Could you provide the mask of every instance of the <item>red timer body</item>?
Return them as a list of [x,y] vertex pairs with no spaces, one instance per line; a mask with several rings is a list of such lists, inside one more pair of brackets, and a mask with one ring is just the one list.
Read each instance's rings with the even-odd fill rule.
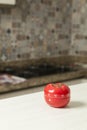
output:
[[60,107],[58,108],[62,107],[65,107],[70,101],[70,88],[66,85],[62,83],[57,83],[53,84],[51,83],[47,85],[46,85],[44,89],[44,96],[45,100],[47,103],[48,104],[53,107]]

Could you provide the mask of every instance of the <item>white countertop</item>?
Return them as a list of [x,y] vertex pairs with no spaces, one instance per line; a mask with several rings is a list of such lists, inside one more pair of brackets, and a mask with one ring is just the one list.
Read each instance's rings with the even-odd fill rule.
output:
[[9,98],[0,100],[0,129],[3,130],[87,130],[87,83],[80,83],[82,84],[78,84],[70,86],[71,90],[71,101],[67,107],[65,108],[54,108],[47,105],[44,99],[43,94],[43,92],[44,91],[31,94]]

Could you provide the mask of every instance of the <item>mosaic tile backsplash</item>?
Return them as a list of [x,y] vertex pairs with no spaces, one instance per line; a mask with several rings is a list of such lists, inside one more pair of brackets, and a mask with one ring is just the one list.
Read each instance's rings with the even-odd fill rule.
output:
[[5,6],[6,7],[0,7],[0,60],[3,61],[15,60],[28,59],[36,58],[51,57],[63,55],[87,55],[87,0],[72,0],[74,1],[68,0],[17,0],[16,6],[10,8]]
[[71,33],[72,31],[71,38],[71,47],[70,54],[75,55],[80,55],[84,56],[82,55],[87,55],[87,0],[73,0],[72,3],[72,22]]

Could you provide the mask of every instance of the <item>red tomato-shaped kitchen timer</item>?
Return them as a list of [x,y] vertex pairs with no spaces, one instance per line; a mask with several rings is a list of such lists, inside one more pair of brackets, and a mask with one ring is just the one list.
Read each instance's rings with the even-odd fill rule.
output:
[[51,83],[47,85],[46,85],[44,89],[44,96],[45,100],[47,103],[48,104],[53,107],[60,107],[58,108],[65,107],[70,101],[70,88],[66,85],[62,83],[57,83],[53,84]]

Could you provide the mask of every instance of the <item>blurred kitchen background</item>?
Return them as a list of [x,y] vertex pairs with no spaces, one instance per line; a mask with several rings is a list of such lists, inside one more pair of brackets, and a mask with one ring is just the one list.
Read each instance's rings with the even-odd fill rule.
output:
[[[87,15],[87,0],[34,0],[17,0],[15,5],[10,6],[6,5],[0,6],[0,64],[1,68],[6,64],[8,68],[11,63],[14,67],[18,62],[22,61],[20,64],[21,67],[25,60],[29,63],[30,63],[35,60],[36,64],[39,58],[40,59],[44,59],[44,63],[46,58],[47,58],[49,63],[54,62],[53,58],[54,59],[58,60],[58,64],[62,58],[63,62],[60,63],[63,63],[62,67],[63,67],[65,61],[65,64],[68,59],[68,65],[77,64],[83,67],[83,68],[87,68]],[[83,76],[84,70],[83,73],[79,73]],[[48,80],[49,83],[52,80]],[[27,85],[27,87],[29,83],[28,81]],[[52,60],[48,60],[52,58]],[[34,80],[32,82],[36,80],[34,78]],[[6,88],[5,86],[5,90],[7,90]],[[9,65],[7,64],[6,63],[9,63]],[[85,75],[87,75],[86,72]],[[66,78],[66,73],[65,76]]]
[[0,60],[2,61],[28,59],[36,58],[49,57],[64,55],[68,55],[83,56],[87,55],[87,5],[87,1],[85,0],[66,0],[60,1],[62,0],[17,0],[15,6],[11,7],[6,6],[0,7]]

